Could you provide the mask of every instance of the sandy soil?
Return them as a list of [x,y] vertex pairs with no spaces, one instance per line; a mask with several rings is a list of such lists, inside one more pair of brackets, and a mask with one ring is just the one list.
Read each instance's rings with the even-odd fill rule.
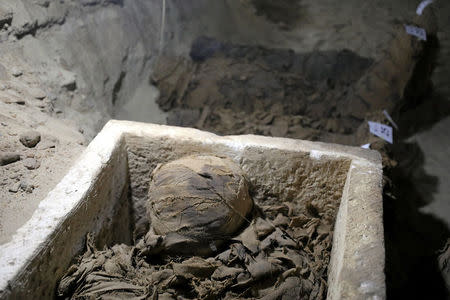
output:
[[[0,154],[12,153],[19,156],[20,160],[0,167],[0,243],[6,243],[15,231],[29,219],[40,202],[65,174],[72,163],[85,147],[86,141],[74,121],[55,118],[56,113],[53,105],[55,95],[49,94],[36,75],[28,65],[16,57],[8,55],[2,57],[0,64]],[[31,130],[40,134],[40,140],[38,144],[30,148],[20,142],[21,134]]]

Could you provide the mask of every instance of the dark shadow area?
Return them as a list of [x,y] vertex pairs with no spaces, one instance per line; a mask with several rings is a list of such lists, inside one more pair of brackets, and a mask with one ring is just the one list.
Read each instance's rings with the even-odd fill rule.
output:
[[438,93],[431,93],[431,95],[427,96],[427,100],[401,113],[401,118],[398,124],[401,129],[399,133],[402,139],[407,138],[417,133],[431,128],[435,124],[446,117],[450,115],[450,100],[444,96]]
[[[400,131],[396,131],[399,141],[390,148],[389,156],[399,163],[395,168],[384,168],[384,176],[389,181],[385,184],[383,197],[384,203],[384,217],[386,260],[386,272],[387,294],[388,299],[448,299],[450,295],[438,263],[439,250],[443,249],[450,234],[446,224],[439,219],[430,214],[422,213],[419,209],[424,206],[428,205],[434,201],[434,194],[438,192],[439,178],[426,173],[424,168],[425,160],[425,155],[417,143],[405,142],[406,139],[422,131],[429,129],[450,114],[450,102],[442,95],[435,92],[430,78],[435,67],[440,45],[436,36],[430,36],[406,88],[404,100],[394,111],[394,117],[397,121]],[[429,79],[424,83],[423,78]]]
[[426,42],[417,64],[407,85],[404,92],[404,100],[398,105],[393,113],[401,129],[397,134],[400,139],[405,139],[419,132],[430,128],[435,124],[450,114],[450,102],[445,96],[440,94],[435,91],[431,77],[436,66],[438,57],[440,53],[440,43],[438,39],[435,35],[430,35]]
[[[424,169],[424,154],[416,143],[400,143],[393,148],[393,157],[400,163],[397,167],[390,170],[385,170],[385,174],[391,181],[385,185],[384,196],[384,218],[385,232],[387,299],[447,299],[449,295],[445,283],[438,266],[438,251],[444,247],[445,243],[450,234],[446,224],[431,215],[419,212],[419,208],[433,201],[433,194],[437,191],[438,177],[427,175]],[[418,187],[417,182],[422,183]]]
[[256,9],[256,14],[265,16],[269,21],[276,23],[281,23],[286,26],[291,26],[298,22],[299,19],[301,19],[300,6],[300,0],[280,0],[276,1],[268,0],[252,0],[251,2]]

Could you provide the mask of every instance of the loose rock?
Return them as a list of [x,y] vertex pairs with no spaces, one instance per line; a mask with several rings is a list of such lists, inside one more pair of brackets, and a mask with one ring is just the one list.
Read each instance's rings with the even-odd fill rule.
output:
[[24,105],[26,103],[24,99],[17,97],[13,96],[7,97],[4,96],[0,98],[4,103],[9,104],[13,104]]
[[13,67],[11,71],[11,73],[14,77],[18,77],[22,75],[23,74],[22,70],[18,69],[20,68],[14,67]]
[[42,140],[36,148],[40,150],[44,150],[54,148],[56,147],[56,142],[54,141],[48,140],[44,140],[43,142]]
[[20,160],[20,155],[16,153],[8,152],[2,152],[4,153],[0,153],[0,166],[2,166],[10,164]]
[[24,166],[28,169],[31,170],[38,169],[40,166],[40,162],[33,158],[26,158],[23,162]]
[[38,88],[30,88],[29,91],[30,95],[39,100],[40,100],[44,99],[47,95],[44,91]]
[[22,190],[28,193],[32,193],[34,189],[34,185],[29,183],[25,181],[24,181],[22,182],[21,182],[19,186],[21,190]]
[[72,91],[76,90],[77,87],[75,74],[69,74],[71,75],[67,76],[61,84],[61,87],[67,90],[68,91]]
[[19,190],[20,186],[20,182],[16,183],[13,185],[8,189],[10,191],[8,192],[17,193]]
[[41,138],[41,136],[39,132],[35,131],[28,131],[21,134],[19,139],[21,143],[25,146],[29,148],[33,148],[34,147],[40,142]]
[[13,19],[13,14],[11,11],[7,11],[3,9],[0,8],[0,29],[1,29],[7,25],[11,25],[11,23]]

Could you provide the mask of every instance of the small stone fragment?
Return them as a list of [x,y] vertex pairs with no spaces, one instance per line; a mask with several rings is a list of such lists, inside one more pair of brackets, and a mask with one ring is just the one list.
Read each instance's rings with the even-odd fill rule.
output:
[[9,192],[16,193],[19,191],[20,186],[20,182],[16,183],[9,188]]
[[287,120],[283,119],[276,119],[274,122],[272,128],[271,126],[270,133],[273,135],[271,136],[280,137],[284,137],[287,135],[289,127],[289,124]]
[[339,123],[340,122],[336,119],[328,119],[326,123],[325,129],[330,132],[338,132],[339,128],[340,128]]
[[22,75],[23,74],[22,70],[18,69],[20,68],[14,67],[13,67],[11,71],[11,73],[14,77],[18,77]]
[[4,153],[0,153],[0,166],[8,165],[9,164],[17,161],[20,160],[20,155],[16,153],[8,152],[2,152]]
[[55,141],[47,140],[43,140],[43,141],[39,143],[39,144],[36,148],[40,150],[44,150],[57,147],[56,146],[56,142]]
[[7,11],[0,8],[0,28],[1,30],[4,26],[6,29],[6,25],[11,25],[13,18],[13,14],[11,11]]
[[26,158],[23,162],[24,166],[28,169],[31,170],[38,169],[40,166],[40,162],[33,158]]
[[39,100],[40,100],[44,99],[47,95],[44,91],[38,88],[30,88],[29,91],[30,95]]
[[22,98],[16,97],[12,97],[13,96],[9,97],[2,97],[1,99],[4,103],[9,104],[13,104],[24,105],[25,103],[25,102]]
[[25,181],[24,181],[20,183],[20,189],[28,193],[32,193],[34,189],[34,185],[29,183]]
[[295,125],[289,128],[290,137],[291,136],[298,139],[309,139],[311,138],[318,133],[318,131],[310,128],[305,128],[300,125]]
[[21,143],[25,146],[29,148],[33,148],[34,147],[40,142],[41,138],[41,136],[39,132],[35,131],[28,131],[21,134],[19,139]]
[[68,91],[72,91],[76,90],[77,87],[75,74],[72,74],[69,76],[62,82],[61,87],[67,90]]

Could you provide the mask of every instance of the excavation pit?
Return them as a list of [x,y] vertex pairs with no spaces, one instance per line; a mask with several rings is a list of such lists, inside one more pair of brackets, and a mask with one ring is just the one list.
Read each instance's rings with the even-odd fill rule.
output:
[[301,212],[312,205],[327,204],[335,219],[330,262],[328,266],[328,299],[385,298],[384,265],[384,249],[382,215],[382,175],[381,158],[377,152],[358,148],[288,139],[256,136],[231,136],[221,137],[194,129],[121,121],[110,121],[92,142],[75,165],[40,205],[31,219],[17,232],[12,241],[0,247],[0,286],[2,299],[51,299],[56,297],[56,289],[60,280],[77,256],[85,251],[87,233],[91,233],[95,240],[97,249],[120,243],[131,245],[132,239],[143,235],[148,227],[145,209],[151,174],[156,166],[187,155],[198,154],[217,155],[229,157],[242,168],[250,184],[250,191],[256,205],[261,207],[281,203],[291,203],[294,210]]

